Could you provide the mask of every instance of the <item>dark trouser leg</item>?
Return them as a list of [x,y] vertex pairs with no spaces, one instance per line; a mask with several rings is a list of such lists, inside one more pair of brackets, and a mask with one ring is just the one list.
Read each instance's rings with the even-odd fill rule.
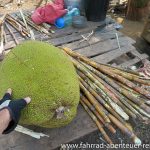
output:
[[4,95],[2,100],[5,100],[3,101],[7,100],[11,100],[11,95],[9,93],[5,93],[5,95]]
[[0,105],[7,100],[11,100],[11,94],[7,93],[5,93],[5,94],[1,100],[0,101]]

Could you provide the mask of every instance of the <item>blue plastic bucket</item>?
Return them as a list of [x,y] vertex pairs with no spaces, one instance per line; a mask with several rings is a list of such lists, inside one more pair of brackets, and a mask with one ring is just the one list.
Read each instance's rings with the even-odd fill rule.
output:
[[80,12],[78,8],[74,8],[70,11],[68,11],[68,13],[64,16],[60,18],[58,18],[55,22],[55,26],[58,28],[65,28],[63,27],[68,26],[72,24],[72,18],[73,16],[77,16],[80,15]]

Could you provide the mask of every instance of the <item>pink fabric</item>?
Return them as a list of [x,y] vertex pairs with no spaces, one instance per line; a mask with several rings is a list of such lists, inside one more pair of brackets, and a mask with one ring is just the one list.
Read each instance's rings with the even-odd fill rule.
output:
[[55,20],[61,17],[67,13],[67,10],[64,9],[64,0],[56,0],[52,3],[48,4],[45,6],[37,8],[34,12],[31,17],[33,22],[37,24],[41,24],[46,22],[52,24],[54,24]]

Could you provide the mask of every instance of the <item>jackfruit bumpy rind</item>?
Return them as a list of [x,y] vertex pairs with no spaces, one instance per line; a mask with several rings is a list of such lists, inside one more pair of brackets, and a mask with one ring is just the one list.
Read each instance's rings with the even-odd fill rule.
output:
[[[72,63],[66,55],[59,49],[47,43],[42,42],[38,41],[27,41],[17,46],[10,52],[8,54],[5,58],[0,64],[0,97],[2,97],[7,88],[11,87],[13,90],[13,99],[18,99],[30,96],[32,99],[31,103],[22,111],[20,122],[22,124],[30,125],[34,125],[51,128],[60,127],[66,125],[72,121],[76,114],[79,101],[79,84],[75,70]],[[56,111],[60,106],[64,108],[62,117],[58,117]]]

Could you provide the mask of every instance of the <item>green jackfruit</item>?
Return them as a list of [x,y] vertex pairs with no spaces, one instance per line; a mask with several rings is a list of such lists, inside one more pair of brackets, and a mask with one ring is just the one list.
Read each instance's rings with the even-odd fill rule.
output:
[[19,99],[25,97],[30,96],[32,99],[31,103],[22,111],[20,122],[22,124],[30,125],[34,125],[51,128],[60,127],[66,125],[72,121],[76,114],[79,101],[79,85],[77,76],[73,65],[67,56],[59,49],[47,43],[42,42],[38,41],[26,41],[13,49],[0,64],[0,96],[2,97],[7,88],[11,87],[13,90],[13,99]]

